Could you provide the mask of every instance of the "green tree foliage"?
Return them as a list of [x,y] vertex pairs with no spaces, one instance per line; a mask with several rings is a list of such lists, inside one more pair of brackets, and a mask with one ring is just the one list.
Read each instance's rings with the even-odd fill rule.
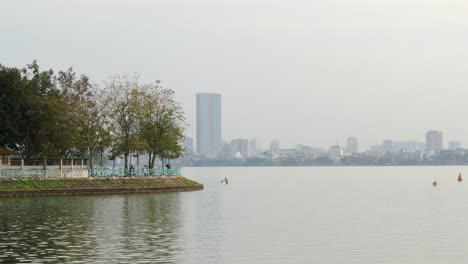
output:
[[128,168],[129,156],[136,148],[138,136],[138,121],[140,106],[140,100],[141,88],[138,82],[138,76],[119,76],[117,75],[110,78],[110,81],[107,83],[106,90],[108,98],[108,110],[111,114],[109,115],[114,127],[113,152],[115,156],[122,154],[124,155],[125,163],[125,168]]
[[141,101],[139,115],[139,130],[145,151],[147,152],[149,157],[148,164],[148,168],[154,168],[156,156],[162,160],[163,165],[165,160],[175,159],[181,156],[183,152],[183,148],[182,144],[184,137],[185,118],[181,106],[174,100],[174,91],[160,86],[158,81],[155,85],[147,85],[145,90],[141,92]]
[[25,86],[26,81],[20,69],[14,68],[10,68],[0,65],[0,141],[3,145],[12,149],[17,150],[21,147],[20,145],[23,140],[22,129],[25,125],[25,116],[27,111],[30,107],[30,103]]
[[70,157],[82,156],[88,152],[90,159],[90,167],[94,168],[94,156],[100,157],[101,167],[104,154],[112,160],[123,154],[125,158],[125,167],[128,168],[129,155],[148,152],[150,159],[148,164],[152,169],[158,157],[163,163],[181,156],[183,151],[182,144],[184,138],[185,118],[181,107],[174,99],[174,91],[160,86],[158,82],[152,85],[141,85],[138,80],[138,76],[113,76],[103,89],[91,84],[89,78],[85,75],[78,76],[71,68],[54,75],[53,70],[41,71],[36,61],[22,69],[6,67],[0,64],[0,144],[14,150],[25,158]]
[[74,137],[77,148],[84,148],[89,152],[90,164],[90,168],[94,168],[94,155],[96,151],[101,150],[107,146],[108,142],[109,124],[105,107],[106,103],[103,91],[92,85],[86,75],[81,75],[78,80],[71,68],[65,72],[59,72],[58,82],[62,89],[67,107],[68,118],[67,123],[71,124],[70,128],[66,129],[66,127],[64,132],[70,132]]
[[60,130],[56,127],[63,119],[64,115],[61,91],[55,87],[52,70],[44,71],[40,71],[38,63],[35,61],[24,69],[10,68],[0,65],[0,143],[16,151],[26,158],[55,156],[60,150],[61,145]]

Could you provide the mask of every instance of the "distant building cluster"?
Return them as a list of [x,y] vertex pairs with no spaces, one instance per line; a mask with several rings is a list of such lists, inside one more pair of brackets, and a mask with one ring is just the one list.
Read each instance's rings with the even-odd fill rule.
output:
[[[384,139],[381,144],[370,146],[367,150],[361,151],[359,147],[359,139],[351,136],[346,139],[346,146],[341,146],[337,144],[330,146],[328,150],[301,145],[298,145],[294,148],[281,148],[279,139],[273,139],[267,144],[260,145],[257,139],[238,138],[227,141],[222,141],[221,95],[214,93],[197,93],[196,98],[196,150],[193,138],[186,138],[184,144],[185,154],[184,162],[188,164],[203,165],[299,165],[377,165],[382,164],[386,165],[399,164],[432,164],[456,162],[464,162],[464,152],[460,141],[448,141],[448,148],[444,149],[443,142],[443,133],[434,129],[426,132],[425,142],[415,141],[397,141],[390,139]],[[466,160],[468,164],[468,152]]]

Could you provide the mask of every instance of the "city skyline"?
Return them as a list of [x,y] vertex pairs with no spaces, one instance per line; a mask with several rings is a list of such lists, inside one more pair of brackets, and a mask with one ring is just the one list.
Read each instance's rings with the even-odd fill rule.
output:
[[[197,111],[197,135],[196,133],[197,154],[206,155],[208,154],[213,157],[219,154],[226,156],[222,141],[231,141],[230,145],[237,140],[247,140],[258,139],[255,137],[250,137],[244,138],[236,137],[233,139],[227,139],[221,134],[222,120],[221,94],[213,93],[196,93]],[[425,133],[425,142],[414,140],[403,140],[383,139],[381,147],[383,151],[393,151],[396,149],[408,149],[412,151],[416,149],[422,149],[433,150],[437,152],[443,149],[453,149],[460,148],[463,142],[459,141],[449,140],[446,148],[443,143],[443,131],[430,130]],[[359,139],[355,137],[346,136],[346,143],[342,144],[337,140],[335,144],[328,145],[328,147],[332,146],[340,147],[350,153],[358,153],[359,145]],[[219,142],[216,153],[212,151],[198,150],[201,145],[212,144],[207,141],[211,140],[207,135],[211,134],[216,130],[217,137],[214,141]],[[279,141],[276,137],[271,137],[269,150],[275,149],[279,149]],[[361,151],[372,151],[374,146],[380,146],[373,144],[361,149]],[[205,143],[198,144],[200,134],[205,134]],[[305,145],[299,142],[292,146],[288,146],[284,149],[297,147],[299,145]],[[213,120],[218,120],[216,124],[217,130],[212,126]],[[327,147],[315,145],[307,145],[313,147],[317,147],[326,149]],[[268,150],[267,145],[258,148],[261,150]],[[200,123],[204,123],[204,128],[199,128]],[[213,148],[211,145],[205,148]],[[200,133],[200,131],[205,131],[204,133]],[[245,152],[242,156],[246,156]],[[200,117],[205,116],[204,119]],[[426,147],[421,147],[423,145]]]
[[[382,151],[398,151],[404,149],[409,151],[422,150],[433,150],[437,152],[441,150],[451,150],[463,148],[463,142],[456,140],[449,140],[444,146],[442,139],[443,131],[438,131],[430,130],[425,133],[425,140],[422,139],[418,140],[401,140],[383,139],[380,145],[378,141],[375,144],[367,146],[363,146],[359,143],[359,139],[355,137],[346,137],[346,144],[332,143],[325,147],[310,145],[306,145],[300,142],[293,146],[285,146],[279,147],[281,141],[275,138],[265,144],[260,145],[256,144],[257,149],[263,151],[268,150],[273,151],[279,149],[291,149],[296,148],[299,146],[303,146],[321,148],[324,150],[334,146],[339,147],[349,153],[356,153],[370,151],[375,151],[376,147],[380,146]],[[238,138],[232,139],[227,139],[223,138],[223,141],[228,142],[239,140],[260,140],[257,138]],[[436,131],[436,139],[432,139],[432,137],[427,134],[431,134]],[[433,147],[435,144],[437,147]]]

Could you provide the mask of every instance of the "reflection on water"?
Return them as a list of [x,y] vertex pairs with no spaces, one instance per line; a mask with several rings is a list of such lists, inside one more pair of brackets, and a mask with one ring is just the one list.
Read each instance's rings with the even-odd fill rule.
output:
[[91,262],[116,263],[170,263],[180,249],[177,243],[181,224],[179,195],[175,193],[153,195],[155,194],[122,195],[117,196],[33,197],[0,199],[0,262],[46,262],[87,263]]
[[[464,224],[468,218],[468,182],[457,183],[458,171],[468,175],[468,167],[314,167],[310,168],[191,168],[184,171],[185,175],[205,185],[205,190],[185,193],[84,196],[0,198],[0,263],[225,263],[229,264],[248,263],[283,264],[291,263],[467,263],[468,253],[464,248],[468,243],[468,225]],[[228,177],[229,185],[219,184],[224,177]],[[440,183],[435,189],[431,184],[435,179]]]

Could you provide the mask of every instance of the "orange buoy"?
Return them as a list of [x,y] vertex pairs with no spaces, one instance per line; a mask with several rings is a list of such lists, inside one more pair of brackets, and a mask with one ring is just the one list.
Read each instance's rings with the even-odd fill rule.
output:
[[461,174],[462,173],[459,173],[458,178],[458,182],[464,181],[463,180]]

